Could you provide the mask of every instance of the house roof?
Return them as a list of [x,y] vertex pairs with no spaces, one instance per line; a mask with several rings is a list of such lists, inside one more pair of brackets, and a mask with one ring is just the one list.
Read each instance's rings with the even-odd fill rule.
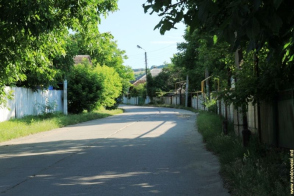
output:
[[74,64],[76,65],[82,62],[83,59],[88,59],[88,60],[91,65],[91,59],[90,55],[76,55],[74,58]]
[[[153,77],[154,77],[158,76],[161,71],[162,73],[162,68],[153,68],[155,69],[151,69],[150,72],[152,76]],[[135,84],[135,86],[139,84],[147,82],[146,81],[146,74],[144,74],[144,75],[133,83],[134,86]]]

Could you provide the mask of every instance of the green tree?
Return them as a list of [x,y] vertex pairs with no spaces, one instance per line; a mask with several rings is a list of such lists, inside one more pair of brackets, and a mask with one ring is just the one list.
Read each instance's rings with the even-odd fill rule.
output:
[[[78,54],[78,51],[69,40],[69,36],[65,34],[63,38],[61,39],[59,43],[62,43],[61,47],[64,48],[64,56],[57,53],[55,55],[51,55],[52,59],[50,63],[50,66],[46,66],[41,69],[38,67],[39,63],[33,67],[31,63],[30,68],[26,69],[23,73],[26,79],[22,80],[18,80],[15,84],[22,87],[30,88],[33,90],[40,88],[46,88],[50,85],[57,87],[57,84],[62,82],[66,78],[66,74],[69,73],[71,68],[74,64],[73,57]],[[43,56],[50,56],[50,52],[54,44],[53,45],[49,44],[45,44],[46,50],[44,50]]]
[[146,95],[146,85],[142,83],[139,84],[135,86],[132,86],[130,89],[129,96],[132,97],[144,97],[145,99]]
[[175,90],[175,86],[176,82],[178,82],[184,80],[185,77],[183,69],[180,67],[178,67],[172,63],[162,69],[162,73],[161,71],[154,79],[155,86],[163,92],[172,92]]
[[[260,100],[273,102],[273,108],[277,109],[277,99],[279,91],[294,87],[294,68],[293,64],[294,54],[294,45],[293,41],[294,31],[294,18],[293,11],[294,2],[290,0],[276,0],[272,1],[260,0],[251,1],[247,0],[230,1],[226,0],[222,1],[209,0],[173,1],[148,0],[143,6],[146,13],[150,8],[154,12],[158,12],[162,19],[154,28],[159,28],[162,34],[166,31],[174,27],[175,24],[183,20],[191,29],[190,33],[193,33],[195,29],[204,34],[213,35],[213,39],[219,38],[229,43],[231,51],[236,51],[235,65],[233,69],[229,68],[227,76],[233,75],[235,79],[235,89],[230,89],[229,80],[227,87],[219,98],[223,98],[229,102],[233,102],[235,106],[240,106],[242,109],[244,134],[249,134],[246,111],[247,104],[250,100],[259,104]],[[216,74],[223,72],[219,68]],[[216,63],[212,69],[217,68]],[[244,140],[244,145],[248,142]]]
[[80,113],[86,110],[89,112],[95,109],[98,105],[98,101],[101,101],[102,97],[102,93],[101,92],[103,88],[103,84],[101,83],[101,79],[97,72],[93,71],[92,67],[88,61],[84,61],[80,64],[74,66],[72,70],[68,76],[68,111],[75,114]]
[[121,94],[122,90],[122,86],[121,79],[119,75],[115,70],[114,68],[105,66],[99,66],[99,65],[94,68],[94,72],[98,75],[99,79],[99,84],[100,82],[101,88],[99,94],[100,94],[100,98],[98,101],[98,105],[108,107],[110,107],[116,104],[116,98],[118,98]]
[[[190,34],[197,28],[200,33],[208,34],[215,38],[226,41],[234,52],[237,48],[244,56],[251,54],[248,58],[249,62],[242,58],[243,67],[253,61],[255,73],[250,73],[257,76],[255,85],[264,87],[259,93],[252,91],[247,91],[252,83],[248,81],[247,89],[244,84],[238,84],[239,79],[236,84],[243,87],[239,90],[248,92],[247,96],[253,96],[255,100],[262,98],[267,97],[268,92],[273,92],[271,98],[273,97],[275,93],[284,88],[286,83],[290,87],[294,85],[293,77],[294,79],[293,61],[294,57],[293,30],[294,23],[293,6],[294,2],[289,0],[271,1],[251,1],[247,0],[233,1],[220,1],[206,0],[180,1],[174,2],[170,1],[148,0],[143,6],[146,12],[151,9],[151,13],[156,12],[163,18],[155,28],[159,28],[161,33],[171,29],[177,23],[183,20],[191,29]],[[243,68],[239,70],[234,70],[236,75],[238,72],[240,77],[245,75],[240,73],[247,68]],[[269,81],[271,85],[264,85]]]
[[130,81],[134,79],[133,70],[128,66],[124,66],[124,61],[127,57],[124,50],[120,50],[117,45],[115,41],[113,40],[113,36],[109,33],[99,33],[98,29],[94,27],[91,28],[89,27],[87,32],[77,33],[72,36],[72,40],[75,45],[79,48],[79,54],[90,54],[94,66],[95,65],[99,65],[101,66],[105,65],[114,68],[119,75],[123,86],[123,92],[127,92],[127,91],[130,86]]
[[[2,100],[4,93],[3,89],[5,85],[15,84],[17,81],[24,82],[25,80],[36,81],[40,80],[44,78],[49,81],[53,81],[56,71],[51,69],[53,66],[53,59],[58,56],[65,55],[65,38],[68,34],[69,29],[76,31],[82,31],[90,25],[97,25],[100,20],[100,14],[106,15],[108,11],[113,11],[117,9],[117,0],[107,0],[98,1],[92,0],[70,1],[62,0],[52,1],[30,0],[26,1],[18,0],[13,1],[3,0],[0,7],[1,22],[0,26],[1,30],[0,40],[2,45],[0,52],[0,97]],[[36,75],[36,80],[30,79]],[[30,83],[25,85],[32,86]]]
[[184,80],[185,76],[183,73],[183,69],[172,64],[168,64],[168,66],[164,67],[160,73],[156,76],[154,77],[153,78],[149,71],[148,75],[147,73],[148,89],[148,94],[151,98],[152,99],[154,97],[158,97],[162,96],[168,92],[174,92],[176,83],[180,81]]
[[[237,48],[242,41],[249,41],[249,49],[253,50],[262,47],[265,43],[269,43],[269,47],[274,49],[277,44],[275,39],[284,39],[289,40],[289,38],[293,37],[293,32],[288,30],[293,29],[294,22],[293,7],[294,2],[290,0],[264,1],[263,0],[255,1],[246,0],[232,1],[226,0],[222,1],[208,0],[196,0],[186,1],[180,0],[176,2],[172,1],[148,0],[143,6],[146,13],[151,9],[151,14],[155,12],[162,16],[161,20],[155,28],[159,28],[161,33],[174,28],[175,24],[183,21],[191,28],[191,33],[196,29],[207,32],[211,32],[222,36],[230,43]],[[233,34],[237,32],[237,37]]]

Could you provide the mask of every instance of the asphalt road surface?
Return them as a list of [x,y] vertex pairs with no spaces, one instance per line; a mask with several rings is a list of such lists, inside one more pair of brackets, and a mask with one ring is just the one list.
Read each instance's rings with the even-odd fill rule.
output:
[[67,196],[102,195],[108,196],[123,195],[129,196],[144,195],[180,196],[184,195],[195,196],[199,195],[216,196],[224,196],[229,195],[227,190],[223,188],[223,183],[219,175],[219,164],[217,158],[205,149],[201,135],[197,132],[195,123],[196,114],[188,111],[166,108],[159,108],[132,106],[122,106],[124,114],[87,122],[63,128],[37,134],[22,138],[0,143],[0,195],[33,196],[52,196],[63,195]]

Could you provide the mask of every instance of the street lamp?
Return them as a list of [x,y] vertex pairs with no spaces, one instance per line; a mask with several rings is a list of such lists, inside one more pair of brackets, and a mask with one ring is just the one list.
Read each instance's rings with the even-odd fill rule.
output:
[[148,89],[147,74],[147,54],[146,50],[141,47],[142,46],[137,45],[138,48],[144,50],[145,52],[145,68],[146,82],[146,97],[148,103]]

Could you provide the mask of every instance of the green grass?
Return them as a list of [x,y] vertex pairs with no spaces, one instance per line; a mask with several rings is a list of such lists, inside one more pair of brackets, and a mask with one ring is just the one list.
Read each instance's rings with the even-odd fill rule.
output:
[[222,120],[218,115],[207,112],[200,112],[197,119],[198,131],[203,135],[203,139],[206,143],[206,147],[218,156],[221,166],[221,174],[225,182],[225,186],[229,189],[232,195],[249,196],[256,195],[260,196],[289,195],[290,191],[289,173],[290,169],[289,158],[289,150],[270,147],[259,143],[257,138],[253,135],[250,142],[249,146],[246,148],[242,146],[242,142],[240,138],[237,138],[233,132],[233,126],[230,125],[229,135],[222,134]]
[[102,110],[96,111],[89,113],[85,113],[73,115],[68,115],[66,116],[62,114],[51,114],[35,116],[27,116],[23,118],[19,119],[15,119],[3,122],[0,123],[0,142],[10,140],[16,138],[21,137],[40,132],[47,131],[58,128],[87,121],[96,119],[103,118],[113,115],[123,113],[123,110],[119,109],[114,110]]

